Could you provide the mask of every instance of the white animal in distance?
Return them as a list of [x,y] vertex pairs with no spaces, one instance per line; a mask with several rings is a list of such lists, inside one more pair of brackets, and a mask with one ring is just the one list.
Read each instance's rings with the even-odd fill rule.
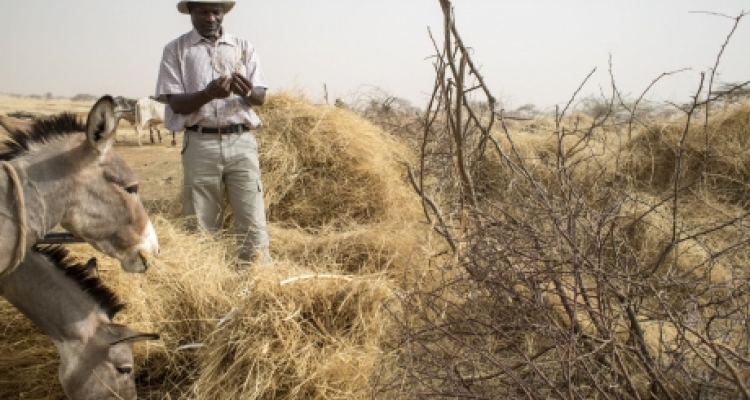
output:
[[[163,123],[165,118],[165,104],[158,101],[150,97],[146,97],[138,100],[135,106],[135,125],[138,141],[138,145],[142,146],[141,137],[141,132],[145,127],[149,128],[151,143],[154,143],[154,139],[153,130],[156,130],[160,143],[162,140],[158,125]],[[175,132],[172,130],[172,146],[176,145]]]

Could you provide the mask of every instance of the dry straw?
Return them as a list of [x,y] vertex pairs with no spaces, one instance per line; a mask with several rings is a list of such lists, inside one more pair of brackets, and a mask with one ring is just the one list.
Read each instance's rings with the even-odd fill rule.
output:
[[[230,237],[214,237],[186,232],[183,221],[169,212],[175,204],[166,206],[164,213],[151,215],[163,248],[149,271],[142,275],[125,274],[116,262],[84,245],[70,246],[77,258],[99,257],[102,277],[128,305],[114,320],[137,329],[162,333],[162,341],[134,344],[140,398],[240,399],[367,398],[369,379],[384,357],[382,342],[390,337],[390,319],[383,312],[398,284],[394,279],[410,268],[426,264],[425,229],[418,226],[420,206],[406,182],[400,162],[411,157],[405,145],[349,111],[312,103],[300,96],[281,94],[271,97],[261,113],[266,127],[258,132],[274,262],[269,268],[256,267],[241,273],[234,271],[234,246]],[[0,302],[3,336],[0,347],[0,398],[53,398],[61,396],[56,377],[57,356],[51,343],[5,302]]]

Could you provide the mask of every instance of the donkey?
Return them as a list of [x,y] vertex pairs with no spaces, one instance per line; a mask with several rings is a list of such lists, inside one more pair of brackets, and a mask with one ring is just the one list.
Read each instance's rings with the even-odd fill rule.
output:
[[27,250],[58,224],[102,252],[119,260],[124,270],[130,272],[144,272],[148,266],[144,252],[156,254],[159,249],[157,236],[137,193],[138,185],[134,174],[124,161],[113,149],[116,114],[111,96],[104,96],[93,105],[84,126],[73,114],[65,113],[35,121],[30,130],[12,130],[5,142],[5,149],[0,150],[0,239],[0,274],[18,264]]
[[106,399],[131,400],[136,398],[132,352],[129,342],[160,339],[157,333],[142,333],[112,322],[114,315],[124,307],[113,292],[100,281],[97,271],[96,259],[92,258],[85,264],[73,262],[65,249],[60,246],[34,246],[16,269],[0,279],[0,293],[54,342],[61,359],[59,370],[59,380],[66,395],[70,400],[97,400]]

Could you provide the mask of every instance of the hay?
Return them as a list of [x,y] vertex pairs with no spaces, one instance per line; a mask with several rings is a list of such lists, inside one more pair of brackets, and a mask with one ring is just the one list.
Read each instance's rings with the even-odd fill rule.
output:
[[4,299],[0,299],[0,337],[4,338],[0,342],[0,398],[7,399],[15,398],[34,399],[43,399],[58,398],[62,393],[57,380],[57,367],[59,363],[59,358],[51,340],[45,336],[26,318]]
[[[627,146],[630,157],[625,169],[639,184],[639,190],[661,193],[665,190],[671,190],[676,179],[680,179],[680,186],[710,192],[722,201],[746,206],[750,188],[747,183],[750,179],[750,138],[747,133],[750,129],[750,102],[744,102],[712,117],[707,123],[702,120],[691,120],[689,130],[685,128],[688,123],[685,119],[666,123],[652,124],[635,137]],[[677,158],[682,153],[682,166],[677,176]]]
[[[418,225],[421,215],[413,192],[405,182],[405,173],[399,162],[412,157],[404,145],[349,111],[311,104],[301,96],[281,94],[270,97],[261,114],[267,127],[256,133],[260,146],[272,252],[275,262],[267,270],[258,267],[239,273],[235,271],[235,247],[230,235],[214,237],[186,231],[185,221],[174,214],[179,193],[168,196],[176,200],[153,210],[152,218],[162,248],[146,275],[124,274],[117,262],[85,245],[68,246],[77,258],[98,256],[101,276],[128,305],[114,320],[139,330],[160,332],[162,340],[134,344],[140,398],[242,399],[289,398],[366,398],[371,374],[383,361],[382,341],[390,338],[390,319],[383,311],[398,283],[393,279],[412,267],[427,264],[426,228]],[[15,386],[0,385],[0,397],[14,397],[23,392],[32,398],[53,398],[61,396],[56,374],[58,356],[48,339],[42,336],[15,311],[5,304],[0,306],[6,340],[0,342],[0,354],[18,354],[0,362],[0,377],[9,376]]]
[[416,202],[414,193],[404,182],[405,170],[399,163],[412,157],[405,144],[386,134],[382,130],[348,110],[327,106],[313,105],[303,97],[286,94],[271,97],[259,111],[266,126],[256,134],[261,148],[261,165],[266,192],[266,203],[269,210],[269,220],[288,226],[315,228],[328,225],[345,226],[352,223],[365,224],[401,218],[412,210],[403,210]]
[[[391,298],[391,281],[383,276],[347,276],[327,272],[330,265],[300,267],[289,261],[279,261],[269,268],[260,267],[241,273],[233,271],[232,242],[183,232],[166,219],[156,218],[156,227],[162,241],[163,253],[155,261],[157,266],[146,274],[135,276],[121,272],[112,260],[105,264],[102,276],[120,293],[127,293],[128,307],[118,318],[118,322],[126,323],[141,330],[155,330],[161,333],[162,341],[136,345],[138,368],[144,375],[140,396],[158,399],[167,393],[196,399],[233,398],[365,398],[367,382],[382,354],[379,344],[387,333],[388,323],[381,306]],[[80,254],[84,258],[93,253],[81,245]]]

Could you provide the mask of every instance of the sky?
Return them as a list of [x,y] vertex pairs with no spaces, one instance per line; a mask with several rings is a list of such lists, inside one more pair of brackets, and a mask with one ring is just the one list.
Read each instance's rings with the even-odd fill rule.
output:
[[[458,30],[493,95],[509,109],[531,103],[544,110],[567,102],[593,69],[597,69],[580,94],[611,93],[610,61],[615,82],[622,93],[636,98],[662,73],[684,70],[659,80],[646,97],[656,101],[687,102],[700,83],[700,73],[711,71],[734,23],[732,18],[750,10],[750,0],[453,0]],[[408,100],[416,107],[425,107],[434,84],[433,47],[429,32],[439,41],[443,31],[443,15],[438,0],[240,0],[223,22],[227,32],[247,38],[258,50],[270,91],[303,91],[314,103],[339,98],[349,102],[377,91]],[[161,53],[167,42],[192,29],[189,16],[177,13],[175,0],[65,0],[0,0],[4,7],[0,17],[0,93],[74,95],[83,93],[97,95],[109,94],[136,98],[154,94]],[[720,59],[717,78],[723,82],[750,81],[750,14],[740,23]]]

